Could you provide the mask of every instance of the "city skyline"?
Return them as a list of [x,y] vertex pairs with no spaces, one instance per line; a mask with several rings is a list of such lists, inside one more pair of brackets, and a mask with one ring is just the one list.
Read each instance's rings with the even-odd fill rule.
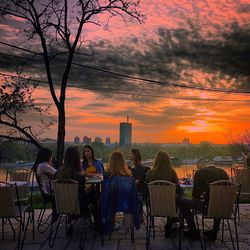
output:
[[[147,16],[143,23],[125,22],[118,17],[112,18],[109,23],[109,28],[103,29],[90,24],[86,26],[81,40],[86,41],[80,54],[75,56],[74,63],[91,67],[90,69],[73,65],[67,89],[66,104],[66,141],[72,141],[73,136],[83,134],[93,138],[97,136],[103,137],[110,136],[113,142],[119,142],[119,125],[128,113],[133,127],[133,142],[142,143],[180,143],[185,137],[190,139],[191,143],[197,144],[201,141],[209,141],[220,144],[226,144],[230,142],[230,137],[237,137],[250,128],[250,107],[249,82],[250,78],[249,65],[250,17],[250,5],[249,0],[233,1],[198,0],[194,1],[182,0],[160,1],[146,0],[141,2],[141,12]],[[16,64],[23,66],[24,77],[40,80],[46,82],[46,76],[42,63],[41,57],[35,56],[33,62],[25,64],[22,58],[32,56],[27,52],[22,51],[0,44],[0,51],[2,55],[0,61],[1,68],[0,73],[14,76],[16,69]],[[0,20],[0,27],[1,41],[35,51],[41,51],[36,42],[30,42],[24,43],[25,39],[21,31],[22,20],[12,17]],[[45,82],[40,82],[33,96],[37,105],[43,107],[51,105],[50,114],[43,114],[45,119],[51,117],[57,120],[57,112]],[[23,122],[35,127],[39,126],[40,117],[30,113],[22,116]],[[56,123],[39,138],[56,138],[58,132]],[[57,61],[53,67],[53,77],[59,82],[62,62]],[[98,21],[106,18],[104,14]]]

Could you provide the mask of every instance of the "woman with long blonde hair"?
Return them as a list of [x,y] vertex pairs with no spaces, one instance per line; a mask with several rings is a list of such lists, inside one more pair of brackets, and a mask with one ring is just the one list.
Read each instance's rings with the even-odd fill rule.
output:
[[125,159],[123,153],[119,151],[114,151],[116,152],[113,152],[110,158],[109,165],[110,171],[110,175],[113,176],[130,176],[132,175],[131,172],[126,165]]

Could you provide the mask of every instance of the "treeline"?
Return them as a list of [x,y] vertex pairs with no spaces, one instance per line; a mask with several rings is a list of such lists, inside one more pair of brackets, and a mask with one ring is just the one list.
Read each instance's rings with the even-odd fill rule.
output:
[[[239,156],[241,152],[233,145],[219,145],[207,143],[203,143],[196,145],[189,145],[173,144],[169,145],[153,144],[134,144],[128,147],[121,148],[117,145],[106,145],[102,143],[98,142],[94,142],[91,144],[95,151],[95,157],[102,159],[103,162],[107,162],[111,153],[115,150],[119,150],[123,152],[127,158],[130,148],[134,147],[138,148],[141,152],[143,160],[150,159],[154,159],[155,155],[159,150],[163,150],[167,151],[170,155],[175,157],[179,159],[179,160],[203,158],[210,160],[212,160],[214,156],[231,156],[235,159]],[[30,144],[21,144],[17,142],[10,142],[6,141],[4,142],[0,142],[0,161],[3,162],[29,161],[34,161],[37,152],[37,148]],[[49,148],[53,151],[55,156],[56,150],[56,144],[50,144],[43,144],[43,146]],[[82,155],[83,148],[83,144],[79,144],[78,147]],[[73,144],[66,144],[66,148],[71,145]]]

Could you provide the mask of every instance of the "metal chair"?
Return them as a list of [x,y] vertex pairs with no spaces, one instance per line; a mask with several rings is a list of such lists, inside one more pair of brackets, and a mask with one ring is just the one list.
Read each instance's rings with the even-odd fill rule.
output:
[[[28,226],[29,222],[32,221],[31,211],[29,206],[28,205],[24,206],[21,205],[19,198],[18,188],[16,184],[10,184],[6,182],[0,182],[0,195],[1,199],[0,206],[0,217],[2,220],[2,238],[4,238],[4,226],[6,222],[7,221],[8,221],[10,225],[13,232],[13,237],[15,240],[15,230],[13,225],[11,221],[12,218],[16,219],[19,223],[18,241],[17,246],[17,250],[22,249],[24,244],[26,233]],[[25,213],[28,213],[28,217],[26,223],[25,222]],[[23,237],[21,240],[21,233],[22,229],[24,230]],[[34,238],[34,219],[33,221],[33,240]]]
[[31,174],[31,169],[25,168],[14,168],[16,169],[8,170],[7,169],[6,177],[6,181],[24,181],[29,183],[30,182]]
[[[246,200],[250,200],[250,181],[249,183],[250,177],[250,169],[244,168],[234,168],[233,170],[234,172],[235,180],[237,184],[241,184],[240,200],[241,199]],[[240,221],[240,211],[238,206],[238,218]]]
[[[236,220],[238,206],[240,191],[240,185],[234,183],[230,181],[225,180],[221,180],[209,184],[210,189],[210,193],[207,213],[202,215],[202,228],[204,234],[204,219],[209,219],[222,218],[222,242],[224,238],[224,220],[226,220],[229,229],[231,241],[232,241],[233,249],[235,249],[235,247],[229,220],[233,220],[235,228],[236,239],[237,249],[239,249],[238,238],[238,234]],[[206,249],[206,242],[204,239],[204,245]]]
[[[52,182],[52,189],[53,187],[55,197],[57,213],[59,214],[59,218],[58,221],[54,235],[53,234],[53,223],[51,223],[51,226],[49,242],[50,247],[53,247],[58,231],[60,224],[61,226],[61,221],[64,215],[66,218],[66,232],[67,230],[68,222],[71,217],[71,222],[73,222],[78,219],[81,218],[81,213],[80,209],[79,196],[78,189],[79,185],[77,181],[70,179],[58,179]],[[86,238],[86,231],[82,231],[81,233],[79,246],[81,250],[82,248],[83,250],[84,246]],[[86,217],[89,221],[88,220],[90,226],[91,224],[90,218],[86,216]]]
[[[170,217],[174,218],[179,216],[177,215],[176,196],[176,184],[173,183],[168,181],[162,180],[158,180],[148,183],[149,199],[149,204],[147,213],[146,236],[146,249],[149,249],[150,245],[150,239],[151,229],[154,225],[153,226],[153,221],[154,217]],[[183,225],[183,220],[181,215],[180,221],[179,234],[179,249],[181,249],[181,237]]]

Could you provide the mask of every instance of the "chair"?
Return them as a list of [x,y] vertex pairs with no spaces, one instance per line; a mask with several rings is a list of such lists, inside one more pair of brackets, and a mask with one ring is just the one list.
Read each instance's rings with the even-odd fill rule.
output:
[[[229,220],[233,220],[235,228],[236,239],[237,249],[239,249],[238,238],[238,234],[236,220],[238,206],[240,191],[240,185],[234,183],[226,180],[221,180],[209,184],[210,192],[208,207],[206,214],[202,213],[202,223],[203,235],[204,233],[204,219],[216,219],[222,218],[222,242],[224,235],[224,220],[226,220],[229,229],[231,241],[232,241],[233,249],[235,249],[234,242],[230,225]],[[206,242],[204,239],[204,245],[206,249]]]
[[[237,184],[241,184],[241,186],[240,199],[248,201],[250,198],[250,181],[249,183],[250,177],[250,169],[244,168],[234,168],[233,170],[234,172],[235,180]],[[238,218],[240,221],[240,211],[238,206]]]
[[[171,218],[177,217],[176,196],[176,184],[163,180],[157,180],[149,183],[148,182],[149,200],[149,204],[147,213],[146,236],[146,249],[149,249],[150,243],[150,239],[151,229],[154,225],[153,226],[153,221],[154,217],[173,217]],[[181,232],[183,225],[183,221],[182,217],[180,221],[179,242],[179,249],[181,249]]]
[[[58,224],[57,222],[56,230],[53,237],[53,223],[51,223],[51,227],[49,243],[50,247],[54,247],[55,238],[56,238],[59,227],[61,225],[61,221],[63,216],[66,216],[66,232],[67,230],[68,222],[71,217],[72,221],[76,220],[74,219],[78,219],[83,216],[81,216],[79,197],[78,189],[79,185],[77,181],[69,179],[58,179],[52,182],[52,187],[54,192],[56,204],[56,208],[57,212],[59,215]],[[86,238],[86,232],[82,231],[79,245],[80,249],[83,249]],[[91,222],[89,217],[88,216],[87,218],[90,226]],[[84,238],[83,236],[84,233]]]
[[103,235],[107,233],[111,234],[113,230],[115,215],[121,212],[124,214],[125,223],[125,228],[126,232],[130,230],[132,243],[134,242],[134,227],[139,230],[140,226],[140,215],[142,215],[142,204],[140,204],[137,194],[136,187],[135,178],[131,176],[114,176],[110,178],[105,178],[102,185],[101,200],[101,208],[102,228],[101,232],[102,240],[102,246],[103,244]]
[[6,181],[24,181],[29,183],[30,182],[31,174],[31,169],[25,168],[14,168],[16,169],[8,170],[7,169],[6,177]]
[[[6,222],[6,221],[3,220],[7,220],[10,224],[11,228],[13,232],[13,237],[15,240],[15,230],[11,221],[11,217],[12,218],[16,219],[19,223],[18,241],[17,248],[18,250],[23,248],[24,243],[27,229],[28,228],[28,224],[31,220],[32,222],[31,212],[32,212],[29,207],[30,206],[22,206],[20,202],[19,197],[18,188],[16,184],[10,184],[6,182],[0,182],[0,195],[1,199],[0,206],[0,217],[2,220],[2,238],[4,238],[4,226]],[[28,217],[25,225],[25,213],[28,213]],[[22,228],[24,231],[22,241],[21,238],[21,234]],[[33,240],[34,238],[34,219],[33,221]]]

